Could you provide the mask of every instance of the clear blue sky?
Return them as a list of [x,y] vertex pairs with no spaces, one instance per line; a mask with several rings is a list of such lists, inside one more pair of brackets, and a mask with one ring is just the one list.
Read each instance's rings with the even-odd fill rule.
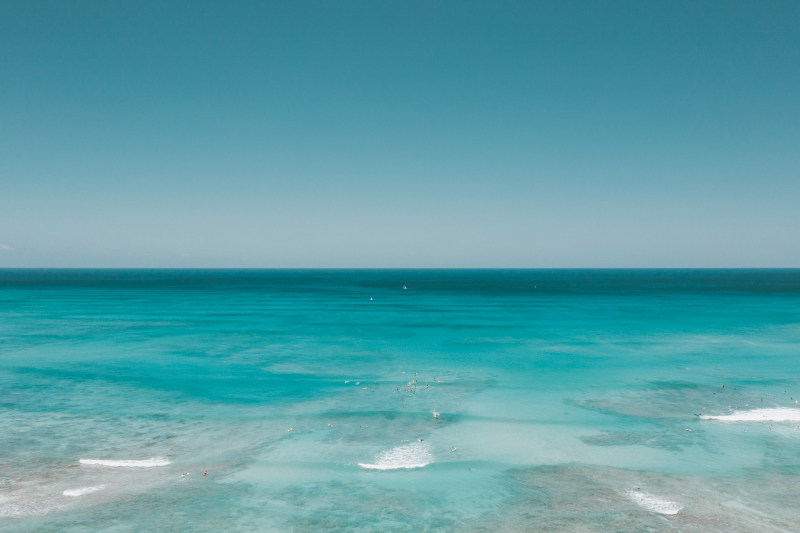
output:
[[800,267],[800,1],[469,2],[465,1],[184,2],[0,0],[0,267],[185,267]]

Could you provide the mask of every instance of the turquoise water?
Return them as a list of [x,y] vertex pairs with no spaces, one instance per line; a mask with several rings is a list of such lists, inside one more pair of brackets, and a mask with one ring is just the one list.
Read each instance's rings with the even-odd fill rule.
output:
[[0,270],[0,531],[437,531],[797,531],[800,527],[797,497],[800,467],[800,270]]

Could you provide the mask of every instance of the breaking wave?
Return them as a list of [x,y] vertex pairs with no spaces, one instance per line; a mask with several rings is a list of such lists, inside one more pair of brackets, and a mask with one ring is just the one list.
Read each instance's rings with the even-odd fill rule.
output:
[[727,415],[700,415],[700,419],[711,420],[715,420],[727,422],[766,421],[780,422],[785,421],[791,421],[796,422],[800,421],[800,409],[792,408],[767,408],[765,409],[758,409],[742,411]]
[[169,465],[171,462],[163,458],[155,457],[150,459],[140,460],[111,460],[89,459],[80,459],[80,464],[85,465],[92,465],[112,467],[143,468],[156,467]]
[[628,490],[624,493],[630,501],[649,511],[661,514],[670,515],[675,515],[684,508],[675,502],[662,499],[637,490]]
[[406,469],[420,468],[426,466],[431,463],[433,459],[429,446],[421,444],[412,444],[401,446],[382,452],[376,456],[374,463],[358,463],[360,467],[367,469],[383,470]]
[[103,484],[99,486],[94,486],[75,489],[67,490],[63,491],[62,495],[67,496],[76,497],[95,492],[103,488]]

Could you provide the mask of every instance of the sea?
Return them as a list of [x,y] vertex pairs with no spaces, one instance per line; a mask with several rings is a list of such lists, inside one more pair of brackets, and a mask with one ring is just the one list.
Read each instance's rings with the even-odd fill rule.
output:
[[115,532],[496,531],[799,531],[800,515],[800,270],[784,269],[328,270],[0,269],[0,532]]

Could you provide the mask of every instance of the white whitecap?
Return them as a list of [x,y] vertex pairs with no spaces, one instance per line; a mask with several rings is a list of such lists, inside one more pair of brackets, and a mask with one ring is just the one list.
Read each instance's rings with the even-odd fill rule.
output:
[[661,514],[670,515],[675,515],[684,508],[675,502],[662,499],[637,490],[628,490],[624,493],[630,501],[649,511]]
[[700,415],[700,419],[728,422],[742,422],[761,421],[766,422],[770,421],[775,422],[783,422],[787,421],[800,422],[800,409],[794,408],[766,408],[764,409],[757,409],[740,411],[726,415]]
[[422,444],[412,444],[393,448],[376,455],[374,463],[358,463],[360,467],[367,469],[383,470],[406,469],[420,468],[426,466],[431,463],[433,459],[429,446]]
[[93,486],[74,489],[62,491],[64,496],[77,497],[94,492],[100,490],[105,486],[101,485],[99,486]]
[[80,464],[112,467],[145,468],[156,467],[169,465],[171,462],[165,459],[157,457],[143,460],[111,460],[89,459],[80,459]]

